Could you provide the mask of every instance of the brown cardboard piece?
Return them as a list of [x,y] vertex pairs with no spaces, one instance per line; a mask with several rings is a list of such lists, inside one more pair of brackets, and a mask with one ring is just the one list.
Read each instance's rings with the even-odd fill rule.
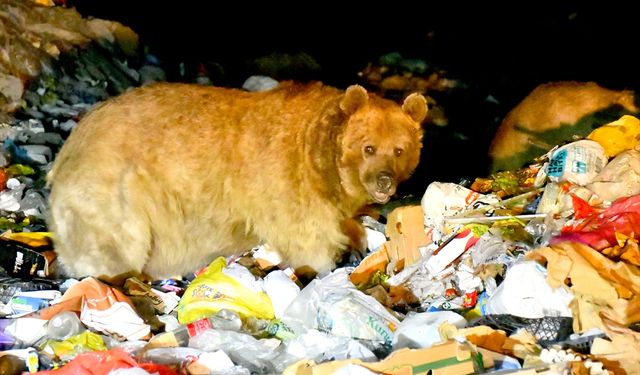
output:
[[379,271],[382,272],[386,272],[387,267],[391,261],[388,250],[387,251],[388,242],[387,242],[375,252],[364,258],[358,266],[354,269],[350,275],[351,282],[356,286],[367,282],[375,272]]
[[329,375],[346,366],[352,364],[359,365],[379,374],[392,375],[430,374],[435,375],[462,375],[475,373],[473,355],[478,356],[478,353],[472,353],[468,345],[453,340],[424,349],[403,349],[395,351],[382,361],[373,363],[367,363],[354,359],[327,362],[315,365],[306,361],[299,362],[286,369],[284,375]]
[[534,336],[527,332],[523,332],[519,334],[508,337],[505,331],[494,329],[488,326],[477,326],[460,329],[448,322],[444,322],[437,328],[442,339],[450,339],[456,337],[464,337],[471,343],[480,348],[492,351],[493,352],[524,359],[527,356],[539,352],[540,348]]
[[414,205],[395,208],[389,215],[387,219],[387,224],[385,228],[385,235],[389,238],[388,245],[388,252],[391,259],[399,262],[402,269],[414,263],[422,257],[418,247],[427,245],[431,242],[431,238],[425,233],[424,224],[424,214],[421,205]]
[[395,271],[399,271],[412,264],[421,258],[419,247],[427,245],[431,242],[431,238],[425,233],[424,226],[424,216],[422,207],[419,205],[397,207],[388,215],[385,235],[390,239],[379,250],[367,256],[351,274],[351,281],[357,285],[367,282],[371,276],[377,271],[386,272],[387,266],[393,263]]

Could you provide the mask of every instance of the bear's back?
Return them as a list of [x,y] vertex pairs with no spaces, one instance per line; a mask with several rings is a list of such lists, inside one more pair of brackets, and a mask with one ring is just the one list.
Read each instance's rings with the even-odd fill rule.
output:
[[491,172],[520,168],[552,147],[577,137],[585,136],[594,128],[616,119],[622,114],[638,112],[634,92],[627,90],[613,90],[602,87],[593,82],[584,82],[562,81],[539,85],[506,115],[493,137],[488,153],[492,160]]

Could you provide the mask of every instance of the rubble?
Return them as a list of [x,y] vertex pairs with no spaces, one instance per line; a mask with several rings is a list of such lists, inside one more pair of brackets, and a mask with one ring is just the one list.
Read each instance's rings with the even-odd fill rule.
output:
[[125,26],[116,22],[97,19],[85,19],[73,9],[61,7],[39,5],[32,1],[4,0],[0,2],[0,39],[2,46],[0,57],[0,110],[11,113],[22,105],[22,97],[30,80],[39,76],[43,72],[47,73],[53,71],[53,60],[77,47],[87,46],[92,41],[113,51],[117,48],[128,54],[135,54],[138,43],[137,34]]

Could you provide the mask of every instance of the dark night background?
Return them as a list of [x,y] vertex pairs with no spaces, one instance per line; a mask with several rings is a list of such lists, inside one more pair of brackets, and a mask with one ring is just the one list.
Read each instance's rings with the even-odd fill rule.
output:
[[[358,81],[358,72],[384,54],[398,50],[406,58],[417,58],[447,71],[447,77],[463,81],[467,86],[466,91],[447,97],[444,103],[450,122],[446,128],[425,128],[425,147],[422,161],[414,177],[415,193],[421,195],[428,182],[435,180],[459,181],[463,177],[483,176],[486,171],[486,151],[493,132],[500,119],[538,84],[562,80],[594,81],[605,87],[619,89],[640,87],[637,69],[638,20],[628,5],[612,2],[589,4],[574,2],[512,2],[508,5],[485,2],[345,2],[338,4],[327,2],[297,2],[293,4],[236,2],[229,4],[201,1],[177,1],[173,2],[76,0],[69,2],[83,15],[119,21],[138,32],[142,44],[163,61],[169,80],[179,80],[178,63],[194,70],[199,62],[220,68],[213,76],[215,85],[239,86],[251,74],[261,73],[249,62],[268,54],[305,52],[317,61],[322,70],[294,70],[280,73],[279,79],[319,80],[343,88]],[[485,101],[489,94],[498,102],[493,104]]]

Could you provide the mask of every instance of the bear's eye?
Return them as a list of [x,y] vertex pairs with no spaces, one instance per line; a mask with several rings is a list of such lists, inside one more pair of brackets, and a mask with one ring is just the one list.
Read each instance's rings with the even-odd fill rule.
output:
[[398,157],[402,155],[404,151],[402,148],[395,148],[394,151],[395,155]]
[[375,154],[375,147],[371,145],[366,145],[364,149],[365,153],[371,155]]

